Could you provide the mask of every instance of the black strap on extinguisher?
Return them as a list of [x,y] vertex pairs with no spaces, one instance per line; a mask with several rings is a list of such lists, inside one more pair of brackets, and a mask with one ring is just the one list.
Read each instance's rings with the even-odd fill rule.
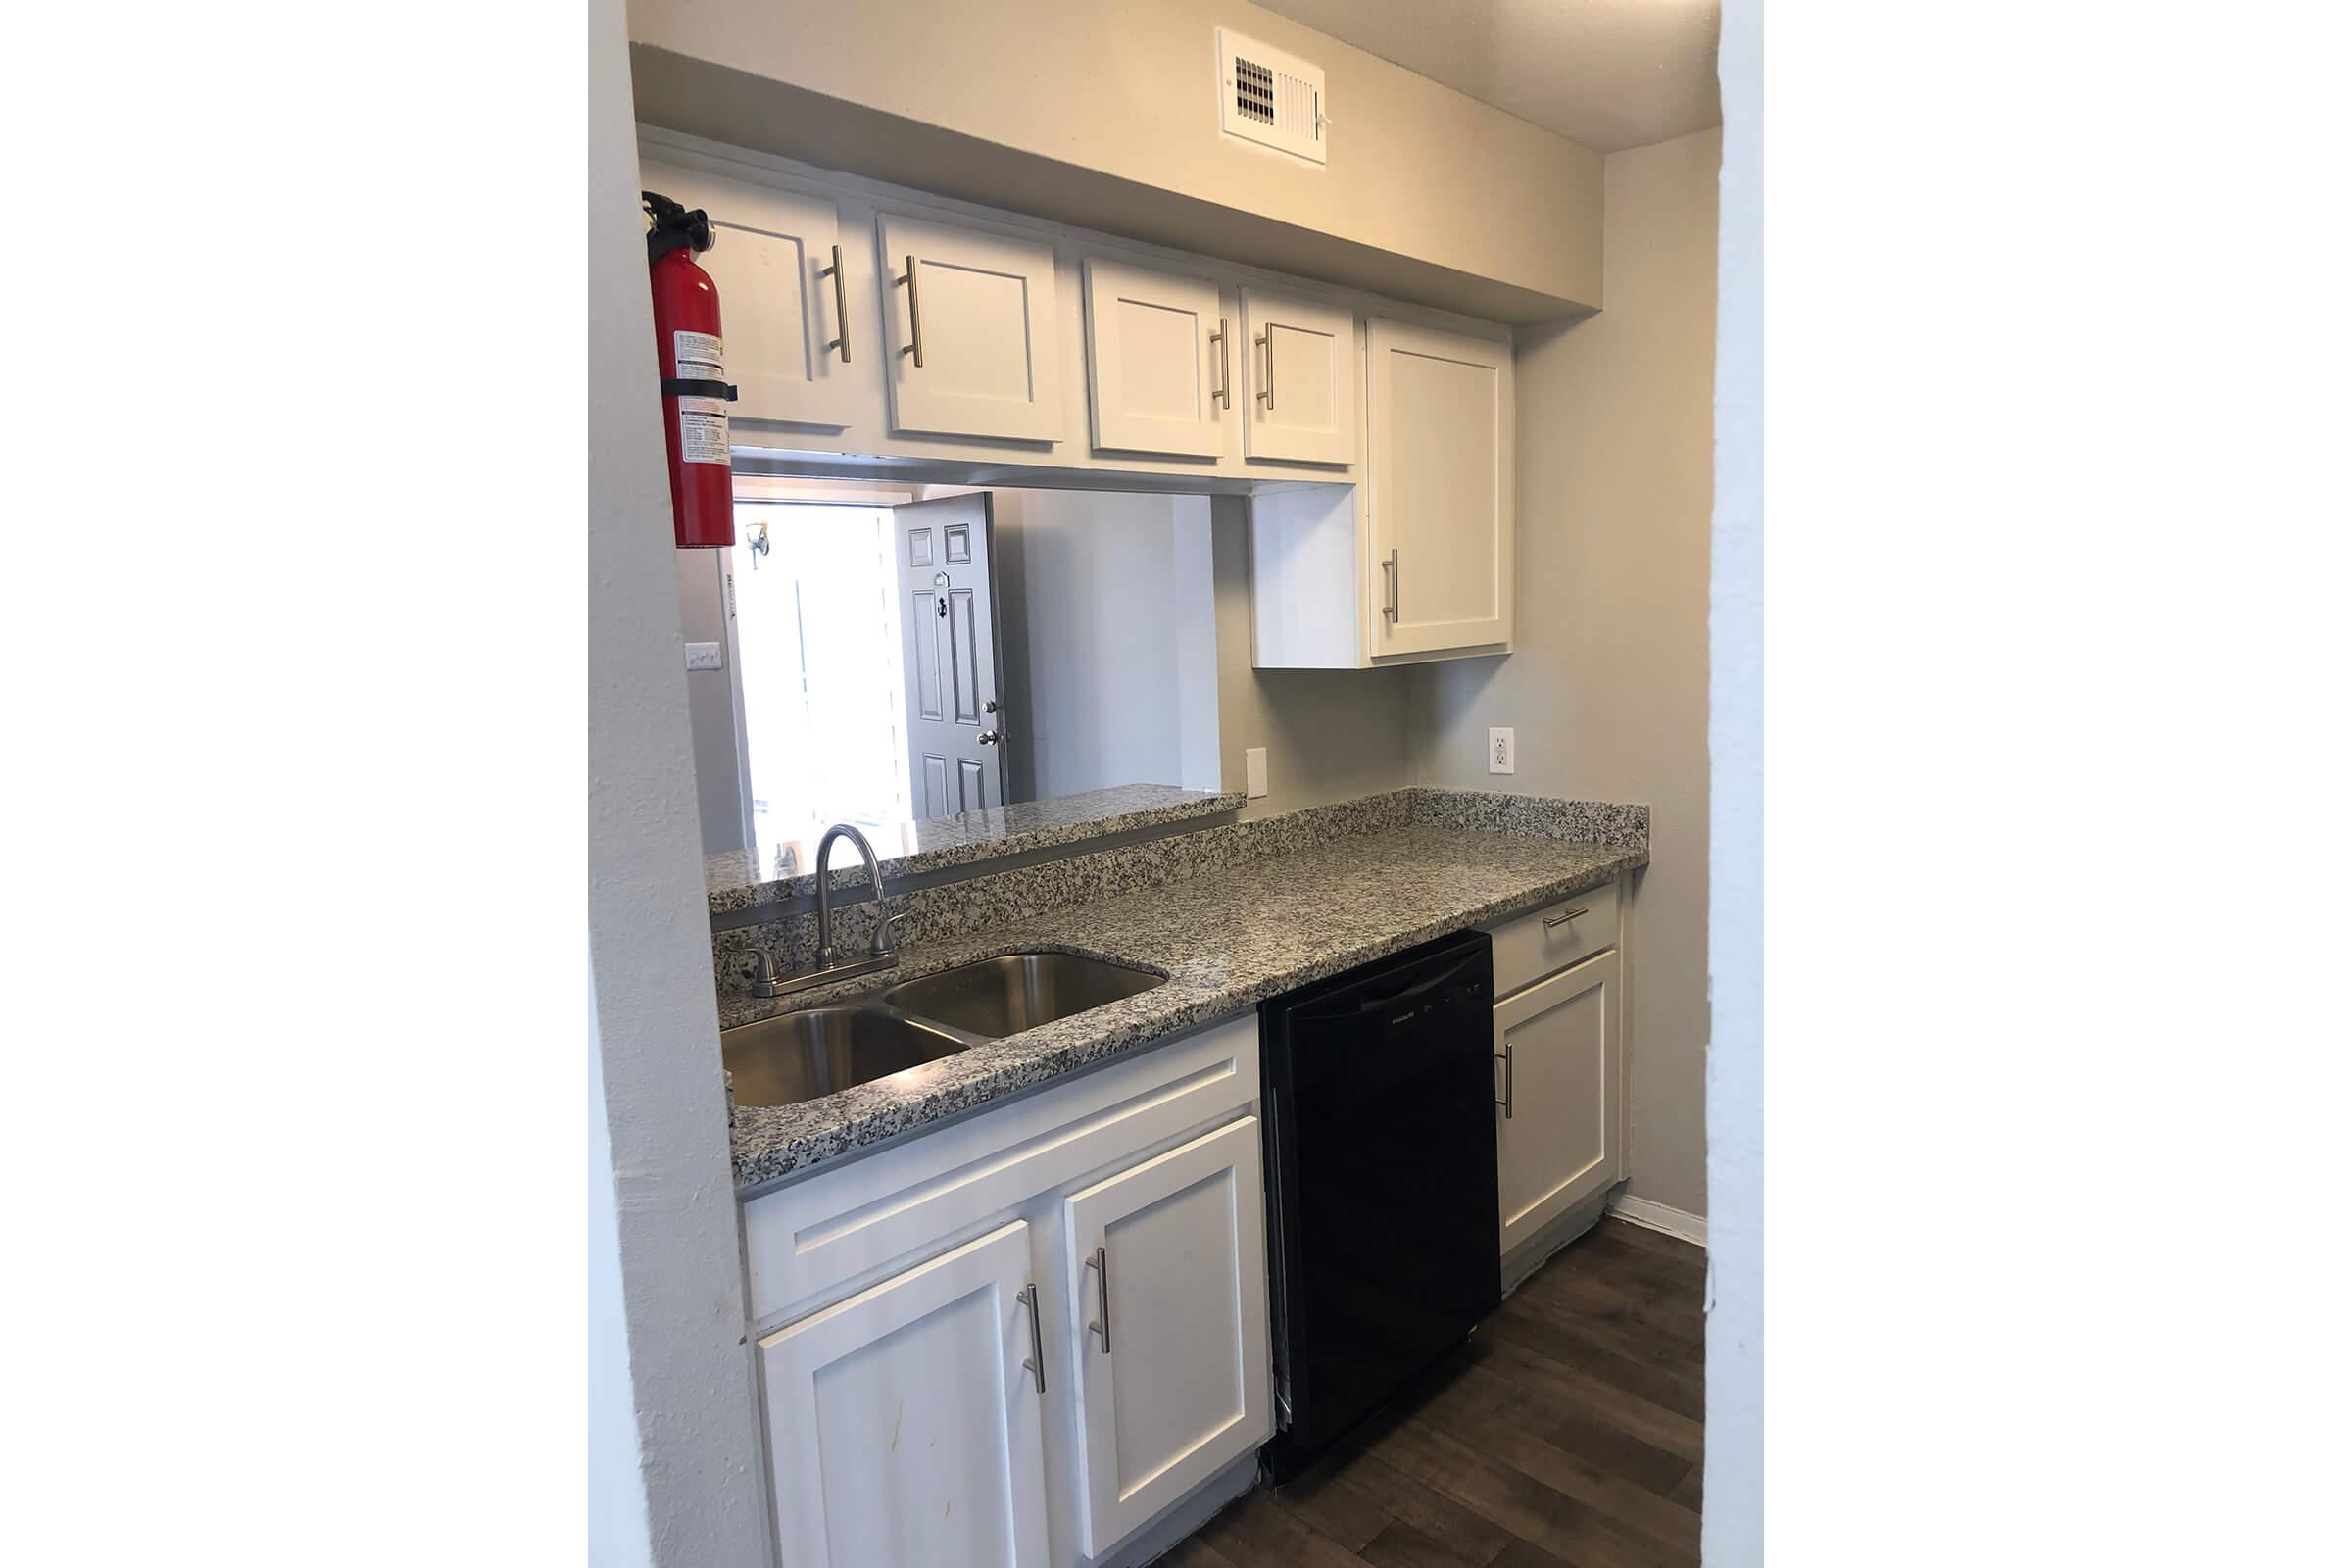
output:
[[739,391],[735,386],[718,380],[663,377],[661,382],[661,390],[664,396],[685,396],[712,398],[727,401],[737,401]]

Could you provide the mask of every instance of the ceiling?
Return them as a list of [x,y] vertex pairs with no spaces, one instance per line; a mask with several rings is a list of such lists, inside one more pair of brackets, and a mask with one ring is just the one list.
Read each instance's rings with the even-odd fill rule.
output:
[[1604,154],[1665,140],[1722,123],[1715,66],[1721,0],[1256,0],[1263,7]]

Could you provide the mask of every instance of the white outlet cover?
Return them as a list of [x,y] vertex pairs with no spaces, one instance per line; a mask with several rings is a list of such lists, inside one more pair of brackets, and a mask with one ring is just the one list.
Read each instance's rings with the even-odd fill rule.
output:
[[1492,774],[1515,774],[1515,729],[1508,727],[1491,727],[1488,732],[1488,771]]
[[1268,793],[1267,772],[1267,754],[1265,748],[1250,748],[1245,751],[1246,792],[1247,798],[1262,798]]
[[723,668],[722,646],[719,642],[687,642],[685,646],[686,667],[689,671],[713,671]]

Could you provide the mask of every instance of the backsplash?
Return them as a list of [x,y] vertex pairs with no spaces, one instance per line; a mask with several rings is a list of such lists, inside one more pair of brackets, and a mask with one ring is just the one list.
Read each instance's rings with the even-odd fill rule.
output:
[[[1518,834],[1583,843],[1647,845],[1648,807],[1554,800],[1542,797],[1412,787],[1351,801],[1216,827],[892,895],[888,901],[901,947],[951,938],[1083,902],[1161,886],[1249,861],[1365,834],[1413,826]],[[713,972],[721,994],[739,994],[748,987],[754,950],[771,949],[782,973],[808,969],[816,961],[816,920],[810,913],[712,933]],[[836,952],[858,956],[870,940],[878,916],[870,897],[834,906]]]

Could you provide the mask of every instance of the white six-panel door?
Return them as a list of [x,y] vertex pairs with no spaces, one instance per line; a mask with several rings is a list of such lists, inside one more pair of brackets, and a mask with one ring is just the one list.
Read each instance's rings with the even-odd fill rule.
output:
[[1272,1434],[1259,1120],[1249,1116],[1083,1190],[1066,1199],[1067,1274],[1080,1373],[1081,1550],[1095,1556],[1235,1459],[1266,1441]]
[[884,213],[877,221],[884,288],[885,381],[890,389],[893,426],[898,431],[1045,441],[1063,435],[1055,257],[1050,245]]
[[1608,1187],[1623,1174],[1622,1039],[1618,954],[1611,952],[1582,962],[1494,1005],[1494,1022],[1498,1105],[1496,1111],[1501,1247],[1506,1252],[1579,1201]]
[[1098,449],[1209,458],[1225,454],[1233,400],[1232,325],[1215,283],[1091,256],[1084,263],[1093,445]]
[[1343,465],[1354,462],[1356,453],[1356,354],[1353,312],[1325,303],[1250,287],[1240,290],[1245,332],[1236,352],[1245,365],[1247,454],[1251,458]]
[[1049,1561],[1041,1378],[1028,1364],[1039,1356],[1029,1226],[1017,1220],[760,1340],[758,1352],[767,1410],[776,1532],[783,1568],[1044,1568]]
[[1511,640],[1513,610],[1512,378],[1510,345],[1375,319],[1367,327],[1370,484],[1367,503],[1376,656],[1466,648]]
[[857,422],[855,392],[845,368],[856,352],[875,353],[870,318],[837,268],[841,241],[835,206],[818,198],[649,165],[644,172],[648,186],[710,214],[715,244],[695,259],[712,277],[719,299],[726,378],[739,389],[731,416],[847,429]]

